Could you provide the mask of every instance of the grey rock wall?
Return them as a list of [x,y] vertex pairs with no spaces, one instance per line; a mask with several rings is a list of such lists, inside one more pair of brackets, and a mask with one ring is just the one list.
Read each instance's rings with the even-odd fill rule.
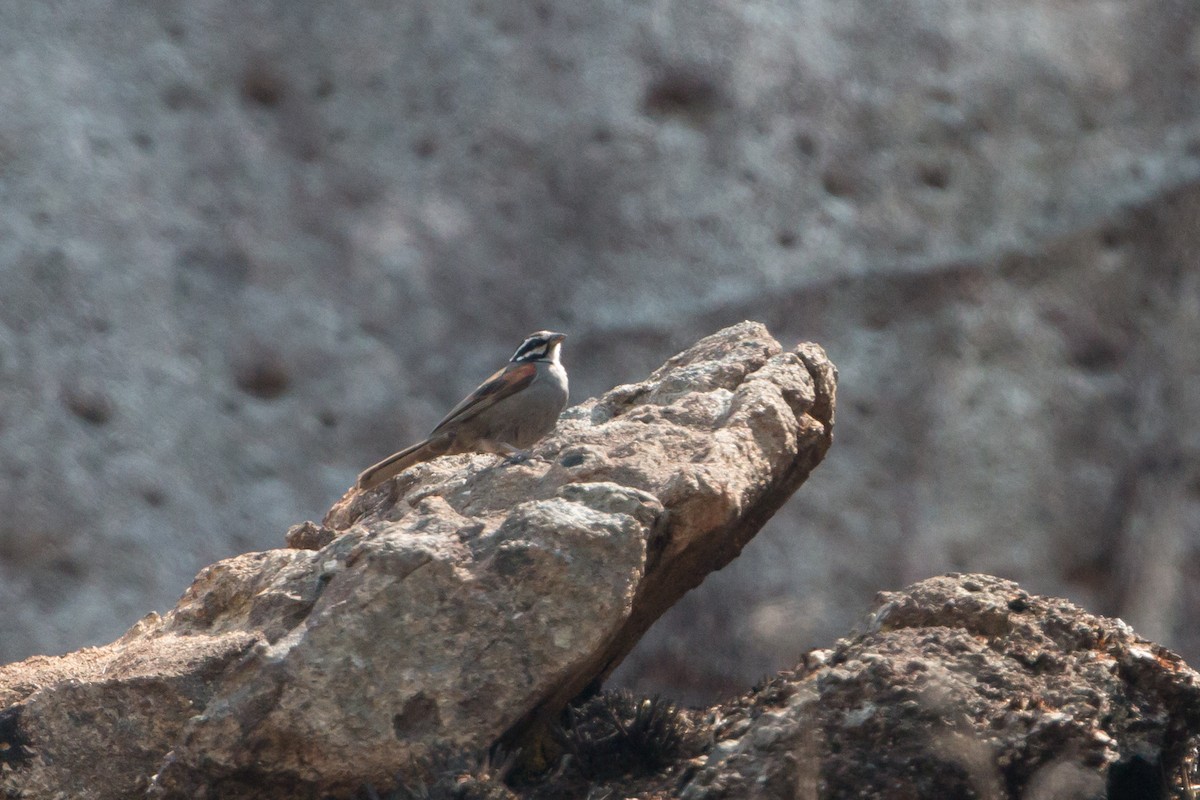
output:
[[278,544],[289,523],[319,515],[364,466],[421,434],[536,327],[569,330],[566,356],[577,400],[639,376],[706,331],[750,316],[786,340],[819,340],[843,370],[837,445],[808,488],[741,557],[663,620],[618,677],[694,699],[732,690],[844,631],[876,592],[951,569],[993,572],[1130,621],[1142,634],[1200,658],[1200,633],[1186,623],[1200,608],[1200,387],[1193,344],[1200,335],[1200,8],[1184,0],[997,2],[818,0],[805,4],[690,2],[130,2],[4,5],[0,16],[0,508],[0,661],[109,640],[151,608],[168,608],[199,568],[221,557]]

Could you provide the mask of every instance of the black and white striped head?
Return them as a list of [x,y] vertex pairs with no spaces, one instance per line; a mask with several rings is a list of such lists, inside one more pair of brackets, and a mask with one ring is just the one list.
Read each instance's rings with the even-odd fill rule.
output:
[[512,362],[527,362],[546,361],[554,363],[558,363],[561,342],[566,338],[566,334],[544,330],[530,334],[516,351],[510,360]]

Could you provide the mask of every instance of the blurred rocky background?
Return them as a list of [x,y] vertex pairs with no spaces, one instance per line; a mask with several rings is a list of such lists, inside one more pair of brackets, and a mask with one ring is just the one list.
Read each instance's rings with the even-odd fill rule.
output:
[[365,466],[421,435],[536,327],[568,330],[565,358],[577,400],[642,376],[674,351],[726,323],[758,318],[782,341],[818,340],[841,370],[836,446],[802,491],[727,570],[711,578],[661,621],[616,676],[623,684],[693,702],[730,694],[849,629],[877,592],[949,570],[990,572],[1131,622],[1140,633],[1200,661],[1200,654],[1200,255],[1200,6],[1189,0],[809,0],[805,2],[342,0],[101,0],[0,6],[0,587],[0,662],[112,640],[147,611],[168,608],[200,567],[234,553],[279,546],[290,523],[321,516]]

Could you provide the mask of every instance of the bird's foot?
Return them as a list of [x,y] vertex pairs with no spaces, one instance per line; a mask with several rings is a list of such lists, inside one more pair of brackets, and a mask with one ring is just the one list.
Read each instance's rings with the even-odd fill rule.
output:
[[505,466],[519,464],[526,462],[532,457],[530,451],[524,450],[517,450],[507,454],[501,464]]

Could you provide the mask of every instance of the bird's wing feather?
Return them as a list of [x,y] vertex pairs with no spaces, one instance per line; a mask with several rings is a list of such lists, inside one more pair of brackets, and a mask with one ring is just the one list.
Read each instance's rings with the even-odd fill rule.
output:
[[530,385],[537,376],[537,366],[533,363],[511,363],[491,376],[473,392],[457,404],[434,428],[433,433],[436,433],[452,422],[460,422],[470,418]]

